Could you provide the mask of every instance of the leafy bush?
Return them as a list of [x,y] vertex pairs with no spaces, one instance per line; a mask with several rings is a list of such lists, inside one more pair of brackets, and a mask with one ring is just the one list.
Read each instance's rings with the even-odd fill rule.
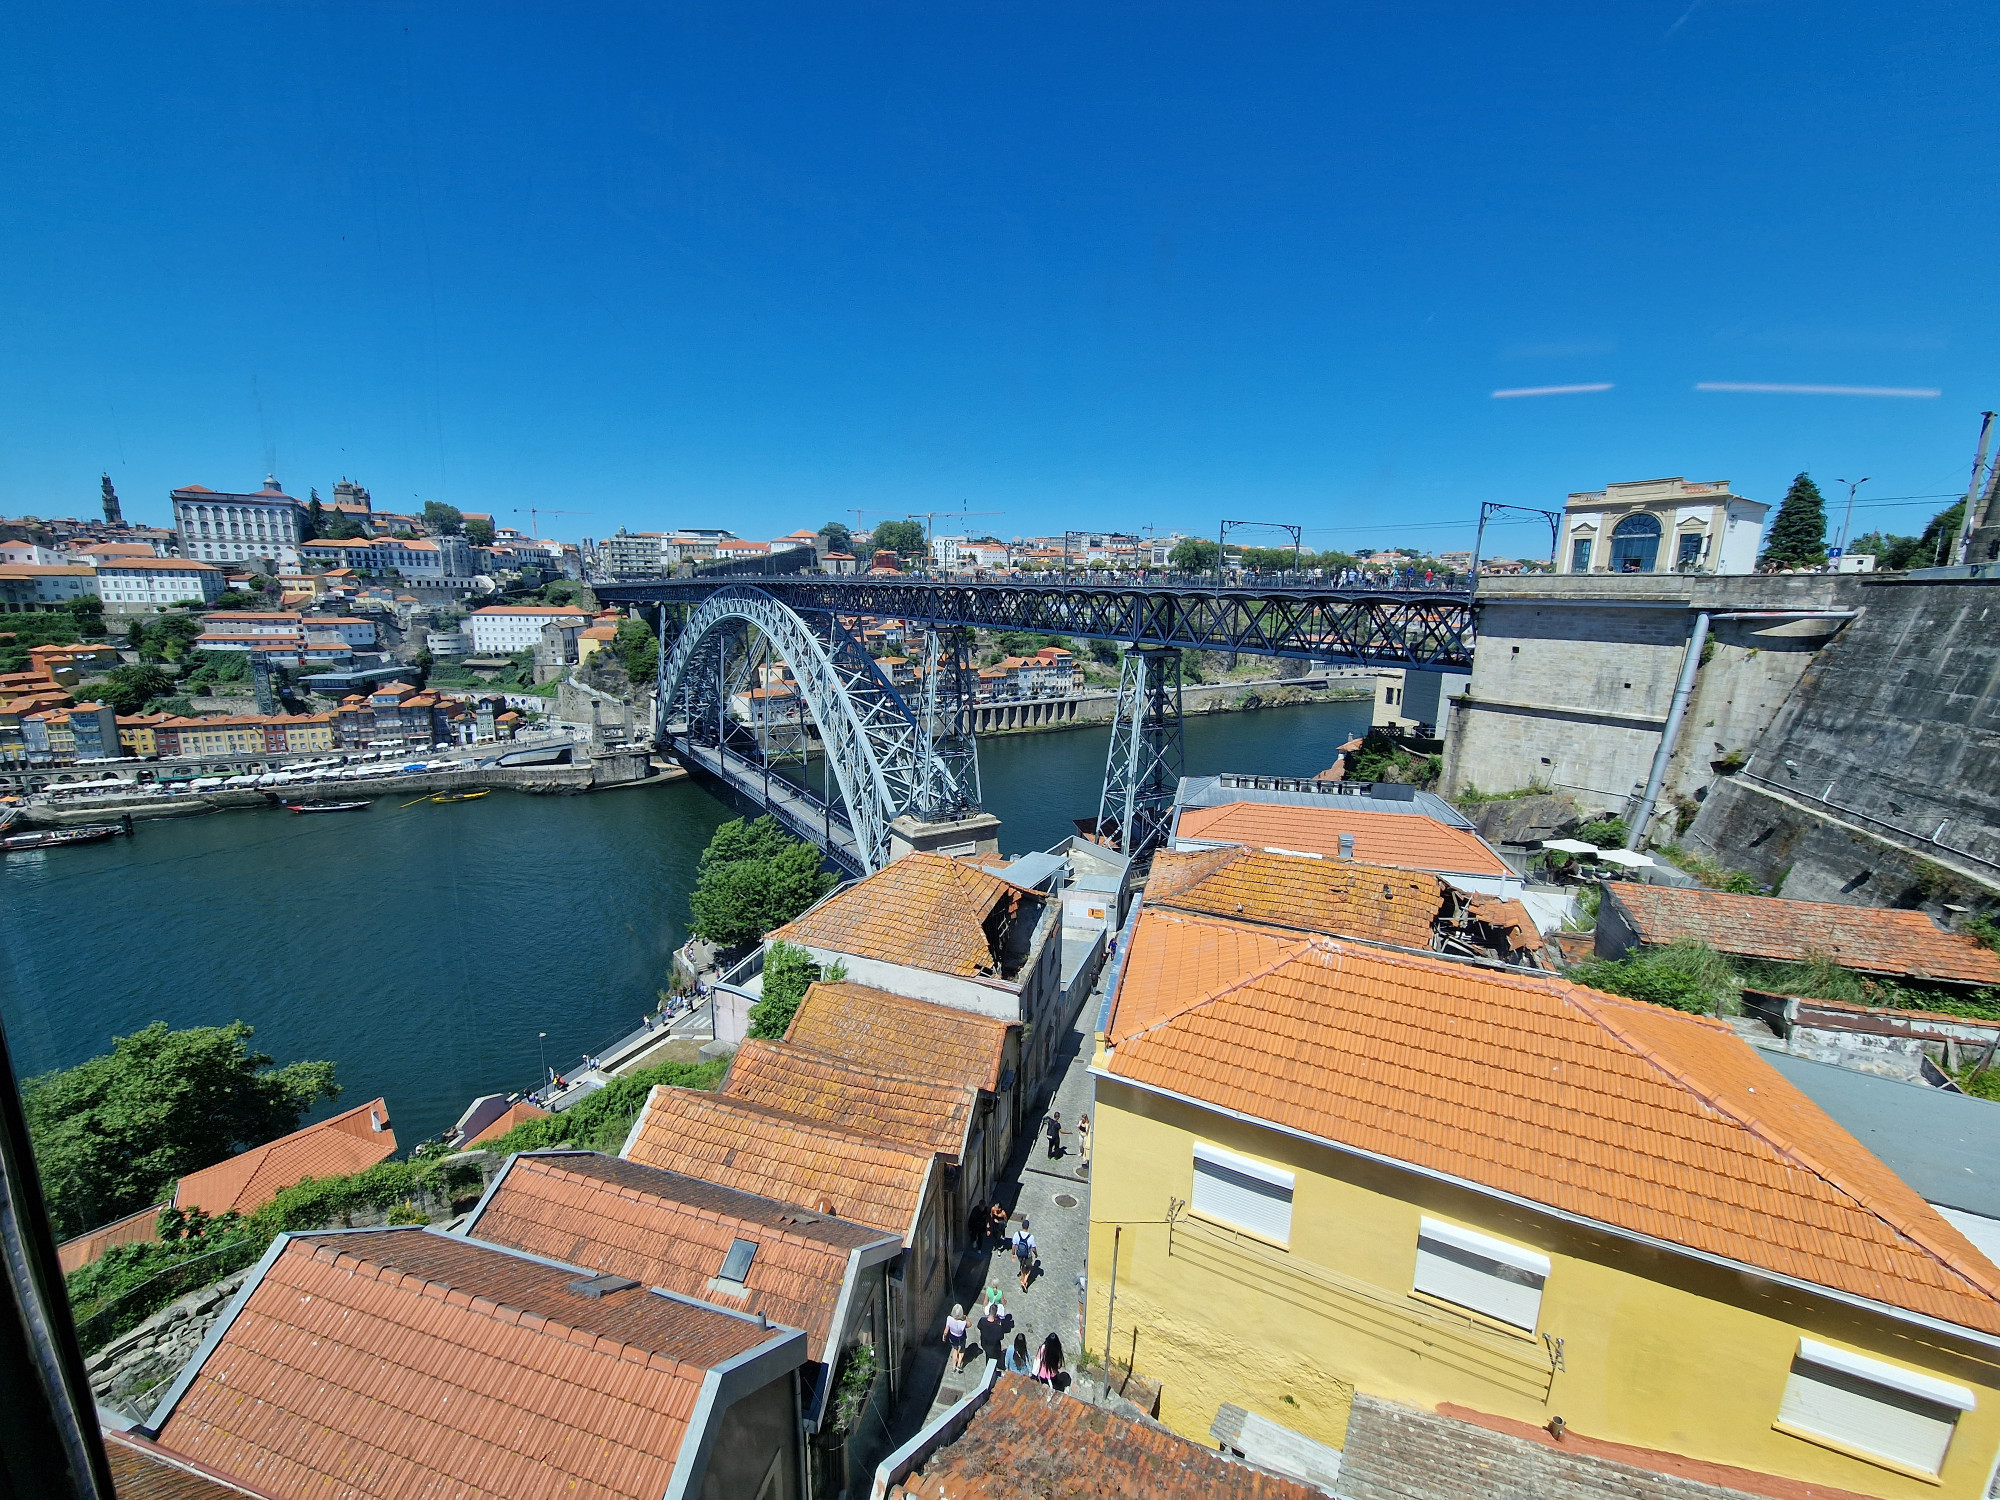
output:
[[563,1147],[615,1153],[620,1150],[652,1087],[657,1084],[708,1090],[714,1089],[727,1069],[727,1059],[716,1059],[698,1064],[668,1062],[619,1078],[562,1112],[524,1121],[501,1137],[481,1147],[500,1154]]
[[1977,1019],[2000,1020],[2000,990],[1982,989],[1969,994],[1907,985],[1894,980],[1859,974],[1842,967],[1827,955],[1810,953],[1795,962],[1746,960],[1741,966],[1743,985],[1777,994],[1842,1001],[1878,1008],[1923,1010]]
[[1982,914],[1971,918],[1963,924],[1961,930],[1990,949],[2000,951],[2000,925],[1990,916]]
[[1568,977],[1581,985],[1691,1013],[1722,1014],[1733,1002],[1739,989],[1729,960],[1704,944],[1684,941],[1662,948],[1638,950],[1619,960],[1592,958],[1570,967]]
[[1695,851],[1671,843],[1655,847],[1654,852],[1694,877],[1705,887],[1735,894],[1759,895],[1768,894],[1767,889],[1747,872],[1732,870]]
[[1410,750],[1394,737],[1374,730],[1366,736],[1360,749],[1350,754],[1349,775],[1355,780],[1399,783],[1427,787],[1434,785],[1442,770],[1442,757],[1435,755],[1420,755]]
[[781,942],[773,945],[766,957],[762,977],[762,998],[749,1014],[749,1036],[776,1041],[784,1037],[809,986],[819,980],[838,982],[846,977],[844,967],[837,963],[822,971],[806,949]]
[[1617,848],[1622,847],[1629,831],[1626,823],[1622,818],[1606,817],[1587,822],[1576,830],[1574,837],[1602,848]]

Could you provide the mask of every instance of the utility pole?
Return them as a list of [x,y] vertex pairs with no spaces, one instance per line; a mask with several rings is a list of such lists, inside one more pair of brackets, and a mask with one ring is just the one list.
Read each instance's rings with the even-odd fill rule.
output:
[[1848,484],[1850,492],[1849,501],[1840,535],[1839,555],[1845,558],[1849,546],[1852,514],[1855,501],[1855,495],[1859,485],[1871,481],[1866,477],[1859,480],[1850,481],[1836,477],[1835,482]]
[[1974,514],[1979,502],[1981,473],[1985,467],[1989,441],[1996,412],[1987,411],[1982,414],[1982,421],[1975,459],[1965,501],[1965,510],[1953,548],[1951,562],[1956,565],[1964,562],[1968,545],[1974,525]]

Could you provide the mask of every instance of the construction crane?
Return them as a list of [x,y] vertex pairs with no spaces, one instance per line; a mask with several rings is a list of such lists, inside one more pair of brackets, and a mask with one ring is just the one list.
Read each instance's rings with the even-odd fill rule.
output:
[[529,513],[531,524],[531,539],[540,541],[539,528],[537,518],[539,514],[564,515],[587,515],[593,513],[570,510],[546,509],[531,506],[527,508],[513,508],[513,514]]
[[958,511],[938,511],[914,513],[908,513],[907,519],[926,519],[926,543],[928,547],[932,537],[934,518],[939,515],[950,517],[979,517],[1005,515],[1005,511],[992,511],[972,512],[962,510]]

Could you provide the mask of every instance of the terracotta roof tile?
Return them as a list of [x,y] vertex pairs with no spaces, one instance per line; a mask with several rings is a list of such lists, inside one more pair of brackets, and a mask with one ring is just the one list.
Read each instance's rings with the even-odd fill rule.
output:
[[149,1241],[157,1238],[157,1219],[163,1205],[155,1204],[141,1209],[130,1215],[64,1242],[58,1246],[59,1264],[65,1275],[98,1259],[113,1245]]
[[406,1229],[296,1237],[268,1267],[158,1433],[160,1446],[286,1500],[337,1494],[515,1497],[565,1495],[655,1500],[664,1493],[708,1369],[782,1335],[748,1320],[633,1288],[589,1299],[565,1291],[576,1272],[431,1231]]
[[475,1148],[485,1142],[498,1140],[518,1125],[530,1119],[545,1117],[550,1113],[530,1103],[524,1099],[513,1103],[487,1126],[458,1149],[467,1150]]
[[978,1089],[962,1083],[871,1070],[842,1057],[793,1044],[751,1038],[742,1043],[719,1090],[722,1095],[764,1105],[791,1115],[823,1122],[936,1153],[956,1163],[963,1155],[978,1097]]
[[1145,907],[1123,962],[1117,998],[1106,1039],[1114,1045],[1249,973],[1288,956],[1302,940],[1301,936],[1237,923]]
[[[266,1205],[281,1191],[309,1177],[355,1174],[389,1158],[398,1149],[385,1100],[380,1098],[181,1178],[173,1201],[181,1208],[198,1207],[213,1215],[233,1211],[247,1215]],[[375,1131],[373,1117],[379,1117],[385,1128]]]
[[831,897],[800,918],[769,935],[774,939],[965,977],[998,973],[1001,967],[995,929],[1001,920],[1036,921],[1043,899],[965,863],[935,854],[911,853]]
[[916,1472],[888,1491],[889,1500],[1039,1500],[1043,1497],[1091,1496],[1095,1500],[1323,1500],[1319,1489],[1251,1468],[1156,1426],[1116,1415],[1020,1375],[1003,1373],[958,1436],[929,1455]]
[[1922,911],[1882,909],[1620,882],[1607,888],[1607,894],[1626,914],[1644,944],[1665,945],[1684,938],[1705,943],[1720,951],[1752,958],[1792,960],[1821,952],[1843,967],[1875,973],[1984,985],[2000,984],[2000,956],[1965,934],[1947,932]]
[[1352,937],[1419,949],[1428,949],[1444,899],[1443,885],[1431,874],[1337,859],[1312,859],[1232,847],[1180,854],[1164,851],[1156,854],[1144,895],[1147,904]]
[[1471,917],[1504,933],[1507,945],[1511,950],[1518,951],[1542,947],[1542,939],[1532,914],[1521,901],[1482,894],[1467,894],[1467,909]]
[[1720,1023],[1590,991],[1551,976],[1522,974],[1308,937],[1274,960],[1246,944],[1236,972],[1213,984],[1215,935],[1174,914],[1143,912],[1118,995],[1113,1074],[1689,1248],[1987,1332],[2000,1332],[2000,1272],[1902,1181]]
[[653,1087],[625,1158],[860,1223],[909,1238],[937,1159],[931,1151],[788,1115],[760,1104],[703,1091],[661,1085]]
[[930,1076],[997,1093],[1001,1084],[1011,1023],[846,982],[811,984],[787,1032],[785,1041],[846,1059],[862,1067],[888,1073]]
[[161,1448],[135,1434],[104,1431],[104,1444],[117,1500],[238,1500],[245,1496],[266,1500],[268,1492],[230,1481]]
[[1255,802],[1235,802],[1213,807],[1187,807],[1181,811],[1176,829],[1177,838],[1292,850],[1338,857],[1340,834],[1354,835],[1354,858],[1372,864],[1445,873],[1504,876],[1513,873],[1501,858],[1475,834],[1418,814],[1380,812],[1352,806],[1307,807]]
[[831,1325],[853,1249],[883,1241],[886,1233],[837,1219],[817,1218],[791,1206],[667,1171],[593,1153],[524,1154],[513,1161],[465,1232],[471,1237],[733,1307],[740,1305],[711,1285],[736,1239],[756,1243],[740,1309],[807,1332],[814,1359],[827,1360]]

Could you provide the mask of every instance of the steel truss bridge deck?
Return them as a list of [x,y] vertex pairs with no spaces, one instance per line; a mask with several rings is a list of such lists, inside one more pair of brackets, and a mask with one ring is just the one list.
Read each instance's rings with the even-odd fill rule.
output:
[[862,876],[870,870],[844,811],[829,808],[825,802],[786,778],[771,774],[769,767],[727,748],[695,741],[682,732],[671,734],[664,746],[686,767],[728,784],[738,795],[770,815],[791,834],[819,846],[830,860],[851,876]]
[[933,628],[968,627],[1025,631],[1138,644],[1386,666],[1470,669],[1473,641],[1473,603],[1466,592],[1298,586],[1203,586],[1190,583],[962,582],[909,579],[850,579],[792,575],[746,579],[703,577],[593,586],[600,600],[611,604],[693,606],[721,588],[748,583],[794,609],[899,620]]

